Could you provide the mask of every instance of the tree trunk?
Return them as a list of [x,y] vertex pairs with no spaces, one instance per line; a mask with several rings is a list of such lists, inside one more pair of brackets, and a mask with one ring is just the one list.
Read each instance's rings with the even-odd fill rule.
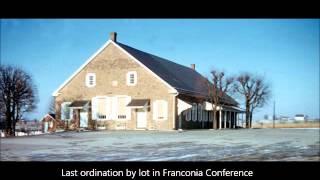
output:
[[16,127],[16,120],[13,120],[12,123],[12,133],[14,137],[15,135],[16,129],[15,125]]
[[213,111],[213,129],[217,129],[216,116],[216,112],[218,111],[214,110]]
[[12,135],[11,132],[12,134],[11,118],[9,114],[6,118],[6,136],[11,136]]
[[5,132],[6,136],[11,136],[12,134],[11,135],[12,131],[12,119],[10,111],[10,106],[8,107],[7,105],[6,112],[6,124],[5,122],[6,128],[5,126],[6,130]]
[[246,100],[246,128],[250,128],[250,104],[248,100]]
[[248,100],[246,100],[246,128],[250,128],[250,104]]
[[248,127],[252,128],[252,110],[250,113],[250,126]]

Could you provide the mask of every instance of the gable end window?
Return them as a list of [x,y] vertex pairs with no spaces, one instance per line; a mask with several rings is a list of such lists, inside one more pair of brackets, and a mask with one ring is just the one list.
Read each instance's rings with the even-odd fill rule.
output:
[[87,87],[94,87],[96,84],[96,77],[95,73],[87,73],[86,78],[86,82],[85,82]]
[[137,83],[137,72],[135,71],[131,71],[127,73],[127,85],[130,86],[135,86]]

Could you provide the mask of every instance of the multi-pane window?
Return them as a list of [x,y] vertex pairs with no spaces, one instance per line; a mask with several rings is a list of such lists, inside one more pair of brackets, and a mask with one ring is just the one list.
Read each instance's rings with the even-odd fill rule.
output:
[[203,113],[202,109],[202,105],[200,104],[198,104],[198,121],[202,121],[202,113]]
[[72,113],[73,115],[72,109],[68,106],[72,103],[70,102],[63,102],[61,105],[61,119],[64,120],[68,120],[72,119]]
[[213,120],[213,111],[209,111],[209,121],[212,122]]
[[134,84],[135,80],[135,77],[133,73],[131,73],[130,76],[130,84]]
[[87,73],[86,78],[86,86],[89,87],[94,87],[96,84],[96,77],[95,73]]
[[94,76],[89,76],[89,85],[93,85],[94,83]]
[[197,121],[197,105],[198,104],[194,103],[192,105],[192,121]]
[[192,119],[192,109],[190,108],[186,110],[186,120],[189,121]]
[[133,86],[137,84],[137,72],[135,71],[131,71],[127,73],[127,85],[129,86]]
[[203,110],[203,121],[206,122],[208,121],[208,111]]

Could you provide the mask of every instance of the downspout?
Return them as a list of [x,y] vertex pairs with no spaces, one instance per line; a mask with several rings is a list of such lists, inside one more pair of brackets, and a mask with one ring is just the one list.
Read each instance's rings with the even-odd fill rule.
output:
[[[176,129],[176,120],[178,109],[176,102],[177,96],[180,94],[176,91],[177,92],[173,93],[173,129]],[[181,125],[181,121],[179,117],[179,128],[181,128],[180,123]]]

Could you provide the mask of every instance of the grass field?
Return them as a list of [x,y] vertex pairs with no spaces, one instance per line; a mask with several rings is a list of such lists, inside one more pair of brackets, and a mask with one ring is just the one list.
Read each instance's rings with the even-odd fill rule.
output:
[[[319,121],[317,122],[298,122],[282,123],[278,123],[280,122],[275,123],[275,128],[320,128],[320,123]],[[253,124],[253,128],[273,128],[273,123],[255,123],[257,124]]]

